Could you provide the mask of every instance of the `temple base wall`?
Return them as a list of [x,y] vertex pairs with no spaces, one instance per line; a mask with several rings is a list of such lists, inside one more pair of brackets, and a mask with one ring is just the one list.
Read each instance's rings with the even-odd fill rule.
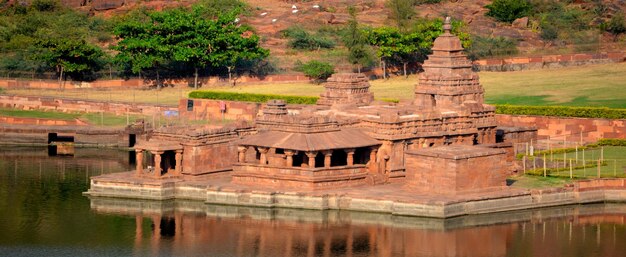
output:
[[237,184],[265,187],[265,186],[281,188],[291,188],[310,189],[314,190],[321,189],[328,189],[349,187],[362,185],[366,184],[367,171],[365,165],[356,165],[348,167],[341,167],[321,168],[315,169],[275,167],[262,165],[248,164],[239,164],[233,166],[232,183]]
[[233,170],[232,169],[232,165],[237,161],[237,146],[232,142],[222,142],[207,145],[193,146],[184,146],[182,163],[184,175],[200,175]]
[[504,187],[507,173],[506,166],[506,151],[502,150],[479,147],[455,146],[446,147],[426,149],[410,151],[406,152],[406,188],[438,194],[456,194],[464,192],[476,192],[491,189]]

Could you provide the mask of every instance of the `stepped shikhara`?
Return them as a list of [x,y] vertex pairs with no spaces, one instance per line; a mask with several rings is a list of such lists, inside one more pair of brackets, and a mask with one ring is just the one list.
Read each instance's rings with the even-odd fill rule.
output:
[[493,107],[483,105],[483,89],[479,82],[479,78],[477,74],[472,71],[472,65],[470,61],[463,52],[463,48],[459,38],[450,33],[451,26],[447,18],[444,25],[444,33],[434,41],[433,52],[423,64],[424,72],[420,74],[419,83],[415,88],[415,97],[414,104],[419,107],[425,110],[437,109],[444,110],[462,110],[466,109],[489,110],[494,111]]

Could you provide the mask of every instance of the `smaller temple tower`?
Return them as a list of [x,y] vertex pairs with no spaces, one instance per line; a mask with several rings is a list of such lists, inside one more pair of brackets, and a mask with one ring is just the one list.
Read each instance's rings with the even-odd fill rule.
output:
[[330,106],[336,104],[353,104],[357,106],[362,106],[369,105],[374,99],[373,93],[369,92],[370,85],[366,76],[361,73],[339,73],[337,74],[333,74],[327,81],[324,86],[327,89],[320,95],[320,99],[317,102],[318,105]]

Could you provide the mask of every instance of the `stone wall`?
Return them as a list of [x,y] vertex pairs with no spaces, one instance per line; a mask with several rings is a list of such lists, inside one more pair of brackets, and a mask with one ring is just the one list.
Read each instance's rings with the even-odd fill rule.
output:
[[535,127],[538,129],[537,133],[539,139],[545,139],[549,137],[555,140],[565,140],[569,142],[578,142],[582,141],[587,143],[596,141],[602,138],[626,138],[626,119],[620,119],[615,120],[607,119],[577,118],[568,118],[541,116],[505,115],[495,115],[499,126],[522,127]]
[[531,57],[515,57],[499,59],[489,59],[477,60],[473,62],[474,69],[481,71],[512,71],[536,69],[555,68],[571,66],[577,66],[593,64],[611,63],[626,62],[626,52],[606,52],[608,53],[584,54],[572,54],[550,55]]
[[188,120],[219,120],[223,119],[228,120],[254,120],[262,105],[259,103],[217,100],[203,99],[192,99],[182,98],[179,102],[179,114]]
[[[66,81],[61,87],[66,90],[77,89],[92,88],[101,89],[99,88],[122,89],[145,87],[153,85],[155,81],[139,79],[129,79],[127,80],[117,79],[111,80],[98,80],[90,82],[72,81]],[[236,77],[235,84],[252,84],[275,83],[304,82],[310,82],[309,78],[302,74],[282,74],[278,75],[270,75],[262,77],[247,77],[249,76]],[[57,80],[46,80],[0,79],[0,88],[5,88],[16,89],[20,88],[51,89],[59,89],[60,87]],[[230,84],[227,78],[213,77],[205,77],[199,79],[200,85],[204,87],[226,85]],[[181,79],[167,79],[163,81],[164,85],[179,86],[189,87],[193,86],[194,78],[183,78]]]
[[65,112],[84,112],[97,113],[101,112],[112,113],[119,115],[129,114],[148,115],[152,115],[168,111],[176,111],[178,108],[160,105],[159,106],[151,104],[136,104],[116,102],[104,102],[85,100],[70,99],[51,97],[27,96],[4,95],[0,95],[0,107],[27,110],[45,110]]

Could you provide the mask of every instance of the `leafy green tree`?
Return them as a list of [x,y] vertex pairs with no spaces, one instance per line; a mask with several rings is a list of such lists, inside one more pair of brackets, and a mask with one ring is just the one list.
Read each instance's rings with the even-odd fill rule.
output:
[[374,54],[371,48],[368,44],[367,39],[360,28],[358,22],[356,18],[356,11],[354,6],[350,6],[348,10],[351,17],[347,24],[345,32],[342,38],[344,44],[348,49],[348,59],[350,63],[357,66],[357,70],[360,74],[362,67],[370,66],[374,64]]
[[[402,32],[395,28],[389,27],[380,27],[371,29],[363,29],[369,43],[377,48],[377,55],[381,60],[383,68],[383,77],[386,77],[386,67],[388,63],[395,60],[401,62],[403,65],[404,76],[407,74],[406,67],[409,62],[419,61],[423,61],[430,52],[434,41],[439,35],[443,33],[443,22],[441,19],[427,20],[418,20],[412,28],[408,31]],[[456,21],[452,22],[453,28],[452,33],[456,34],[461,40],[462,45],[467,48],[470,44],[469,34],[465,33],[461,31],[462,23]]]
[[219,30],[216,23],[210,20],[203,18],[204,7],[200,6],[194,6],[191,11],[180,8],[168,11],[156,13],[154,17],[159,23],[160,35],[167,35],[163,40],[163,44],[169,47],[172,61],[185,63],[194,68],[194,88],[198,88],[198,69],[205,68],[212,63],[212,54],[214,50],[213,43],[213,38],[217,37]]
[[500,21],[510,23],[516,19],[530,15],[530,13],[533,7],[529,0],[493,0],[492,4],[486,5],[485,7],[490,10],[485,15],[493,17]]
[[145,10],[140,10],[131,13],[123,20],[117,24],[114,30],[116,37],[120,39],[116,46],[112,49],[119,51],[114,60],[121,65],[129,67],[132,72],[140,74],[142,70],[151,69],[156,69],[157,73],[157,87],[160,87],[159,78],[159,68],[169,60],[168,58],[171,53],[171,46],[164,43],[166,35],[163,35],[160,30],[163,25],[158,21],[162,22],[165,17],[157,12],[148,12]]
[[98,70],[101,63],[101,59],[104,55],[103,51],[98,47],[89,43],[84,40],[80,40],[65,38],[51,38],[37,41],[35,45],[38,49],[37,53],[33,56],[35,60],[41,61],[56,69],[59,76],[59,85],[62,89],[62,83],[68,73],[73,78],[81,78],[86,72]]
[[241,26],[234,22],[237,12],[232,12],[220,16],[216,21],[216,26],[218,30],[213,39],[212,47],[214,48],[211,58],[214,66],[221,66],[227,68],[229,75],[229,81],[232,81],[232,72],[238,62],[245,60],[265,59],[269,54],[269,50],[259,47],[259,37],[251,32],[249,27],[245,26]]

